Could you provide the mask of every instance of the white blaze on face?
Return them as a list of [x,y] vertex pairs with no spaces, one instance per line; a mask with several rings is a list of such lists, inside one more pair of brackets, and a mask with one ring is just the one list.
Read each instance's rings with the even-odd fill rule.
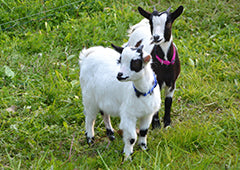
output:
[[164,13],[159,16],[153,16],[152,21],[152,28],[153,26],[152,35],[155,36],[159,36],[159,40],[164,41],[165,41],[164,38],[165,24],[167,20],[167,13]]

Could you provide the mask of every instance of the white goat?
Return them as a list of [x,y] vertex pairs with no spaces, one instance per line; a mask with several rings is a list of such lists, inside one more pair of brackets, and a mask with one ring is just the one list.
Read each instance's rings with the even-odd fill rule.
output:
[[109,117],[112,116],[119,116],[121,120],[120,123],[119,128],[123,130],[123,140],[125,144],[123,151],[125,155],[125,159],[130,158],[130,156],[133,152],[133,147],[137,139],[136,128],[136,122],[138,118],[140,121],[140,136],[138,142],[143,149],[146,149],[147,143],[146,138],[148,129],[151,123],[152,117],[155,112],[159,110],[161,100],[159,87],[157,83],[155,75],[151,67],[151,55],[143,51],[142,52],[143,45],[137,48],[129,47],[123,48],[112,45],[115,50],[98,46],[87,49],[83,49],[80,54],[80,81],[82,92],[82,97],[84,108],[86,131],[87,142],[92,144],[94,137],[94,124],[98,111],[105,115],[104,120],[107,130],[113,134],[113,129],[112,129]]

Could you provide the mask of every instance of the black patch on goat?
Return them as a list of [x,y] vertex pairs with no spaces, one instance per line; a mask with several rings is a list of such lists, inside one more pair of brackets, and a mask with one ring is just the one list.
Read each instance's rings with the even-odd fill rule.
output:
[[[152,68],[156,74],[157,76],[157,80],[160,86],[160,90],[161,89],[164,82],[165,82],[166,86],[171,87],[171,89],[175,89],[175,82],[180,72],[180,62],[179,60],[177,50],[176,53],[175,63],[172,65],[164,65],[159,62],[156,57],[157,54],[161,59],[164,59],[164,55],[163,51],[159,45],[156,45],[152,51],[151,56],[152,54],[153,58]],[[168,60],[171,61],[173,54],[173,43],[172,43],[168,51],[167,56]]]
[[137,72],[139,72],[143,67],[143,60],[141,59],[134,59],[136,60],[131,60],[130,67],[131,70]]
[[92,138],[88,137],[87,132],[85,134],[87,141],[88,144],[90,145],[94,143],[95,138],[93,136]]
[[165,24],[164,34],[165,42],[170,41],[171,36],[172,22],[171,24],[170,20],[168,15],[167,20]]
[[132,59],[130,63],[130,69],[133,71],[137,72],[141,71],[141,70],[143,67],[143,50],[142,52],[143,45],[136,48],[132,48],[132,50],[136,50],[137,53],[139,53],[139,57],[141,58],[138,59]]
[[144,129],[146,130],[140,130],[140,132],[139,132],[141,137],[145,137],[147,135],[148,129]]
[[160,128],[161,127],[160,124],[159,116],[159,112],[156,112],[153,116],[151,124],[152,124],[152,128],[155,129],[156,128]]
[[131,140],[130,138],[130,144],[132,145],[135,141],[136,140],[132,138]]
[[170,115],[171,108],[172,102],[172,97],[166,97],[165,100],[165,108],[164,123],[164,127],[169,126],[171,122]]
[[121,64],[121,57],[122,59],[121,54],[118,60],[117,59],[117,64]]
[[115,139],[114,132],[110,129],[105,129],[107,130],[106,133],[110,140],[113,141]]

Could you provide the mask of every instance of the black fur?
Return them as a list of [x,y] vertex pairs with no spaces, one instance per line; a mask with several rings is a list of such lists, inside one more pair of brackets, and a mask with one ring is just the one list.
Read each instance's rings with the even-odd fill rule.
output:
[[132,138],[131,140],[130,138],[130,144],[132,145],[135,141],[136,140]]
[[[160,46],[158,45],[156,45],[152,51],[151,56],[152,54],[153,58],[152,68],[156,74],[157,76],[157,80],[161,89],[164,82],[165,82],[166,86],[170,87],[173,89],[175,89],[175,82],[177,78],[180,73],[180,63],[177,51],[177,50],[175,47],[176,53],[175,63],[172,65],[164,65],[162,64],[157,60],[156,55],[157,55],[162,59],[164,59],[164,54]],[[171,61],[173,54],[173,43],[172,43],[168,51],[167,56],[168,60]]]
[[152,122],[152,127],[153,129],[162,127],[160,126],[159,113],[160,112],[157,112],[153,115]]
[[146,130],[140,130],[140,132],[139,132],[141,137],[145,137],[147,135],[148,129],[144,129]]
[[113,141],[115,139],[114,132],[110,129],[106,129],[106,133],[110,140]]
[[94,143],[95,138],[93,136],[92,138],[88,137],[87,133],[85,133],[86,139],[88,144],[91,145]]
[[165,108],[164,123],[164,127],[169,126],[171,122],[170,115],[171,108],[172,102],[172,98],[170,97],[166,97],[165,100]]
[[131,70],[137,72],[141,71],[143,67],[143,59],[134,59],[136,60],[131,60],[130,67]]
[[117,51],[117,52],[121,54],[124,48],[122,47],[116,46],[113,44],[110,45]]

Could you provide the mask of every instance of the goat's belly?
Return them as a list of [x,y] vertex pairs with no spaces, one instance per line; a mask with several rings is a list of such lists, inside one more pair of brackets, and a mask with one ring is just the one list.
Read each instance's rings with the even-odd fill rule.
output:
[[113,116],[119,116],[119,111],[120,105],[118,100],[113,96],[112,96],[104,95],[106,96],[102,96],[101,100],[100,98],[96,99],[98,100],[98,106],[102,112],[103,111],[106,114]]
[[103,112],[112,116],[119,116],[120,108],[122,103],[125,102],[126,96],[130,94],[127,93],[128,90],[127,90],[130,85],[129,84],[131,83],[127,82],[120,82],[115,78],[113,81],[109,82],[108,83],[106,79],[105,82],[105,84],[100,85],[96,88],[98,89],[95,93],[96,98],[95,100],[96,102],[97,100],[98,106]]

